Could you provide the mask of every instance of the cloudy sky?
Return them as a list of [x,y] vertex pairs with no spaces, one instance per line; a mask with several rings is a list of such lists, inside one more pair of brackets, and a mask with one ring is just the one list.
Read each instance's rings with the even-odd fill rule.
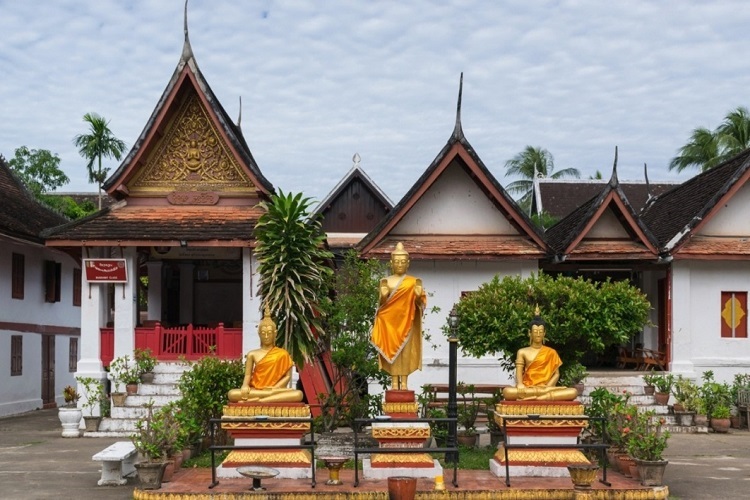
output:
[[[687,179],[667,170],[668,163],[696,126],[715,128],[732,108],[749,105],[750,59],[745,56],[750,13],[745,1],[506,1],[355,1],[189,0],[188,15],[190,39],[199,67],[230,116],[237,117],[242,96],[242,129],[261,170],[276,187],[321,199],[351,169],[353,153],[360,153],[362,167],[393,201],[397,202],[441,150],[453,130],[460,72],[464,72],[462,119],[464,133],[486,165],[504,186],[514,179],[505,176],[504,163],[528,145],[545,147],[554,155],[556,168],[577,167],[585,178],[598,171],[610,176],[615,146],[619,146],[619,179],[642,180],[644,163],[648,164],[650,181]],[[71,182],[62,191],[93,191],[86,181],[85,165],[71,141],[74,135],[88,131],[82,115],[96,111],[109,120],[112,131],[130,147],[138,137],[177,65],[183,42],[183,0],[0,0],[0,152],[9,160],[20,145],[56,152]]]

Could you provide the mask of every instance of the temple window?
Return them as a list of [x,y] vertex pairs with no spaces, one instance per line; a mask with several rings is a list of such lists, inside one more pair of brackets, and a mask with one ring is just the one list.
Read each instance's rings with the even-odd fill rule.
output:
[[45,261],[44,269],[45,275],[45,302],[59,302],[61,293],[61,264],[54,261],[49,261]]
[[73,297],[72,302],[73,306],[81,307],[81,292],[82,274],[81,269],[73,269]]
[[22,376],[22,362],[23,358],[22,341],[22,335],[11,335],[11,364],[10,362],[11,371],[10,376]]
[[12,253],[12,299],[24,299],[25,277],[25,258],[23,254]]
[[721,292],[721,338],[747,338],[747,292]]
[[69,341],[69,372],[73,373],[77,371],[78,351],[78,337],[71,337]]

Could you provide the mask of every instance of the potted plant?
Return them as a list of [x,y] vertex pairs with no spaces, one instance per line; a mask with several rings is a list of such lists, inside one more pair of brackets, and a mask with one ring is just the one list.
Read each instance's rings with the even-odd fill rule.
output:
[[474,394],[475,388],[473,384],[466,384],[459,382],[457,386],[457,392],[461,397],[458,402],[457,415],[457,424],[463,428],[457,432],[457,440],[459,444],[471,447],[476,446],[478,439],[478,434],[475,425],[479,412],[479,401],[475,399]]
[[82,410],[76,406],[77,401],[79,400],[80,396],[75,387],[68,385],[63,390],[63,397],[66,405],[60,407],[58,414],[60,420],[63,428],[62,437],[80,437],[79,425],[82,417]]
[[656,377],[652,370],[650,372],[642,376],[644,383],[644,395],[654,395],[655,391],[654,381]]
[[146,383],[153,383],[154,374],[153,371],[157,362],[156,358],[154,357],[150,348],[136,348],[133,355],[141,382]]
[[636,463],[641,484],[645,486],[662,486],[664,471],[668,463],[663,457],[663,453],[667,446],[667,441],[670,436],[669,432],[661,430],[665,421],[663,417],[657,418],[654,411],[642,412],[636,412],[631,416],[627,444],[627,451]]
[[[134,373],[134,368],[130,362],[129,356],[121,356],[113,360],[109,366],[109,377],[112,383],[114,390],[111,394],[113,405],[117,407],[121,407],[125,405],[125,400],[127,393],[121,391],[121,386],[127,384],[135,378]],[[137,385],[136,390],[137,393]]]
[[672,393],[674,395],[675,401],[673,408],[679,424],[685,426],[689,426],[693,425],[694,417],[696,409],[699,387],[691,380],[680,375],[675,380]]
[[80,385],[82,389],[82,396],[84,400],[82,407],[84,409],[88,409],[88,415],[83,416],[87,432],[96,432],[102,417],[100,412],[96,417],[94,414],[95,410],[100,409],[101,402],[107,398],[105,391],[103,381],[90,377],[76,377],[76,380]]
[[490,445],[493,447],[497,447],[503,438],[502,429],[495,419],[495,410],[497,406],[503,399],[502,391],[498,390],[493,393],[492,398],[485,398],[484,403],[487,414],[487,426],[490,437]]
[[710,413],[710,425],[714,432],[721,433],[727,433],[730,427],[730,407],[721,404],[713,407]]
[[735,374],[731,387],[732,411],[730,418],[732,428],[740,428],[740,416],[739,412],[740,402],[740,393],[745,392],[750,390],[750,374],[744,373],[746,374]]
[[[707,414],[710,419],[712,428],[717,432],[726,432],[729,427],[730,408],[732,403],[731,387],[726,383],[720,383],[715,381],[713,372],[709,370],[702,374],[703,383],[699,389],[700,395],[704,402]],[[714,428],[714,419],[717,419],[716,426]]]
[[582,364],[575,362],[568,366],[567,369],[563,366],[563,372],[559,381],[561,386],[570,387],[574,387],[578,391],[578,395],[581,396],[584,390],[584,381],[588,375],[586,368]]
[[136,421],[136,432],[129,437],[136,449],[145,459],[135,465],[143,489],[160,489],[164,471],[167,465],[167,457],[176,444],[179,428],[179,424],[171,411],[154,411],[154,404],[153,400],[143,405],[147,410],[146,415]]
[[654,401],[658,405],[667,405],[674,383],[674,376],[668,373],[664,374],[653,375],[652,383],[655,387]]

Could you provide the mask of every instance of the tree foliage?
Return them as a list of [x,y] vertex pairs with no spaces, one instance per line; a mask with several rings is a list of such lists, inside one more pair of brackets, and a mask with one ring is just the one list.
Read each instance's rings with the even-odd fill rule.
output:
[[567,177],[572,178],[580,178],[580,172],[574,168],[569,168],[555,171],[553,155],[547,150],[540,147],[526,146],[523,150],[505,163],[506,171],[506,176],[520,176],[520,179],[510,183],[505,189],[511,194],[520,194],[519,204],[526,209],[530,206],[534,177],[558,179]]
[[285,348],[291,355],[297,365],[302,366],[316,351],[316,334],[323,335],[322,319],[328,299],[329,276],[333,273],[327,263],[333,256],[324,246],[325,237],[319,218],[310,218],[311,198],[303,198],[301,193],[295,195],[279,191],[279,195],[273,195],[270,201],[259,204],[266,211],[259,219],[255,229],[256,253],[260,278],[259,292],[270,309],[278,328],[277,344]]
[[704,127],[699,127],[693,130],[687,143],[678,150],[678,155],[670,161],[669,169],[680,172],[688,168],[697,168],[704,172],[750,147],[750,113],[746,107],[740,106],[727,114],[721,124],[713,131]]
[[30,149],[24,145],[15,150],[15,156],[7,162],[11,169],[34,195],[38,198],[44,193],[51,192],[68,183],[69,179],[63,171],[59,168],[60,162],[59,156],[45,149]]
[[[99,208],[101,209],[102,200],[101,193],[101,188],[109,169],[102,167],[102,157],[113,158],[120,160],[125,149],[125,143],[113,135],[109,127],[109,121],[95,113],[86,113],[82,119],[89,124],[89,133],[76,135],[73,141],[75,146],[79,148],[79,152],[82,157],[88,160],[87,167],[90,183],[97,183],[99,190]],[[96,170],[94,167],[96,162]]]
[[565,364],[579,363],[586,353],[603,353],[609,346],[621,344],[640,331],[648,322],[650,305],[645,295],[637,288],[624,281],[593,282],[582,278],[554,277],[542,273],[523,279],[519,276],[495,277],[476,291],[461,298],[456,308],[460,320],[458,334],[461,348],[466,354],[478,357],[489,355],[498,355],[505,370],[513,371],[516,352],[529,344],[529,323],[534,315],[534,308],[538,304],[547,326],[546,343],[557,350]]
[[384,265],[375,259],[365,260],[360,259],[355,251],[351,250],[345,254],[344,262],[335,273],[332,286],[334,294],[327,317],[325,339],[331,353],[331,357],[336,369],[336,376],[332,383],[339,389],[323,396],[322,404],[324,412],[323,427],[325,431],[330,431],[340,424],[351,426],[355,418],[367,418],[375,404],[375,397],[365,393],[368,381],[374,380],[380,383],[385,390],[388,382],[386,373],[380,369],[375,349],[370,342],[370,332],[377,307],[379,282],[386,274]]

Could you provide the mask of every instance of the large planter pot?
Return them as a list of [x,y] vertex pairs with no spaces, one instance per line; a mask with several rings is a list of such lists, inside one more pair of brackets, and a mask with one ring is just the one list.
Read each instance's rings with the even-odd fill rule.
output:
[[567,466],[570,476],[575,488],[581,489],[586,489],[590,488],[597,477],[598,466],[594,464],[571,464]]
[[684,406],[680,403],[675,403],[673,406],[673,411],[675,414],[680,413],[685,411],[685,410]]
[[660,461],[649,461],[636,459],[636,463],[638,468],[638,473],[640,477],[640,483],[645,486],[662,486],[664,471],[668,463],[666,460]]
[[694,417],[694,424],[697,426],[704,426],[704,427],[708,425],[708,420],[707,415],[703,414],[696,414]]
[[670,395],[669,393],[662,393],[656,392],[653,397],[654,397],[655,404],[660,405],[667,405]]
[[621,452],[612,448],[606,449],[606,454],[608,462],[608,466],[611,471],[615,472],[619,472],[619,462],[617,457]]
[[477,433],[468,435],[459,433],[456,438],[458,444],[467,447],[471,448],[476,447],[479,435]]
[[126,393],[122,392],[116,392],[111,394],[112,404],[115,407],[124,407],[127,395]]
[[388,488],[389,500],[413,500],[416,495],[417,478],[396,476],[388,478]]
[[631,477],[630,466],[636,464],[633,458],[626,454],[618,455],[620,473],[627,477]]
[[740,416],[738,415],[732,415],[734,416],[730,416],[730,422],[731,428],[735,429],[739,429],[740,427]]
[[75,438],[80,437],[79,427],[82,416],[82,410],[76,407],[60,407],[58,415],[63,428],[62,433],[62,437],[69,438]]
[[711,428],[717,433],[728,433],[730,426],[730,418],[711,418],[710,423]]
[[170,459],[166,463],[162,477],[161,483],[171,482],[173,475],[175,471],[175,464],[174,460]]
[[142,462],[135,464],[135,466],[142,489],[157,489],[161,488],[162,476],[167,465],[166,461],[162,463],[158,462]]
[[695,412],[675,412],[678,424],[682,426],[690,426],[694,425],[694,420]]
[[84,416],[85,428],[86,432],[97,432],[101,421],[102,417],[98,416]]

